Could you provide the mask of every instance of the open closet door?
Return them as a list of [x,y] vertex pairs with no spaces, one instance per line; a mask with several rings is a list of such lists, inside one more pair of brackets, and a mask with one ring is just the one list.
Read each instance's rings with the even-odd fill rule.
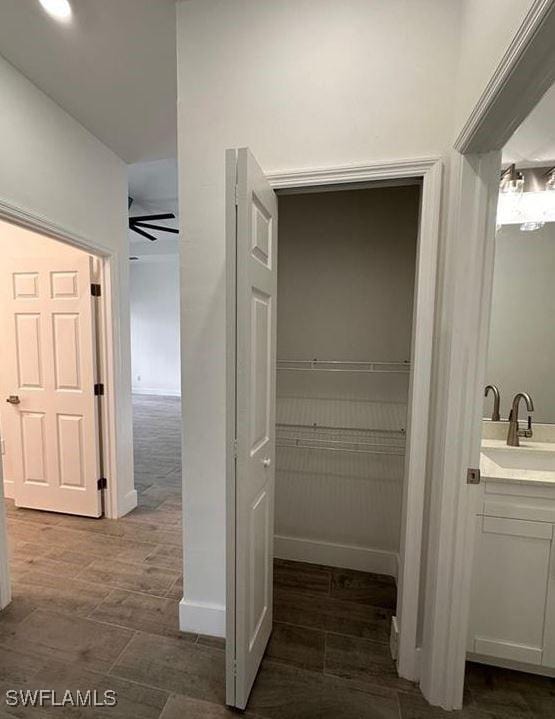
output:
[[226,199],[228,338],[227,357],[228,406],[227,511],[227,595],[226,664],[227,704],[241,709],[245,707],[272,629],[272,593],[275,450],[275,387],[277,256],[277,198],[249,149],[229,150],[226,156]]

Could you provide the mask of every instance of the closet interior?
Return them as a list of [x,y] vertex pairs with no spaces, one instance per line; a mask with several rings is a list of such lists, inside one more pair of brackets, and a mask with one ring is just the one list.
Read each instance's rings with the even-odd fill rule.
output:
[[308,562],[396,576],[399,552],[410,369],[410,355],[421,184],[408,180],[405,184],[331,187],[279,193],[277,373],[275,535],[274,553],[277,558]]

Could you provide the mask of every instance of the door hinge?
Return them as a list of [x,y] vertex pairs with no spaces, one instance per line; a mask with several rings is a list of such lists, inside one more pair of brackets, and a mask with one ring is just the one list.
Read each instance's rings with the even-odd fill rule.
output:
[[239,186],[236,184],[234,188],[234,194],[235,206],[238,206],[239,202]]
[[0,438],[0,454],[3,455],[6,453],[5,443],[5,439],[4,438]]
[[91,286],[91,295],[95,297],[100,297],[101,295],[101,285],[98,283],[92,283]]
[[104,394],[104,384],[102,383],[95,383],[94,386],[94,395],[97,396],[103,396]]
[[236,438],[233,442],[233,449],[234,457],[237,458],[237,453],[238,447],[237,440]]
[[107,479],[104,477],[102,477],[97,480],[97,487],[100,491],[107,488]]
[[468,468],[467,473],[467,484],[472,484],[476,485],[481,483],[481,474],[480,469],[476,468]]

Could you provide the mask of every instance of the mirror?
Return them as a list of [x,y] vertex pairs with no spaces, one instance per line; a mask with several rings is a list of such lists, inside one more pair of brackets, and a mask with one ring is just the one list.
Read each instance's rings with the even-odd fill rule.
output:
[[[555,424],[555,122],[555,83],[516,130],[503,148],[498,202],[489,344],[485,383],[497,386],[500,393],[500,417],[507,421],[514,396],[519,392],[529,392],[534,404],[533,424]],[[494,398],[491,392],[485,399],[483,417],[491,419],[494,407]],[[526,420],[525,408],[521,405],[520,420]]]
[[[528,392],[532,397],[535,407],[533,414],[533,422],[555,424],[555,177],[554,162],[544,167],[525,168],[513,165],[505,166],[501,179],[497,223],[489,346],[485,383],[497,386],[501,396],[500,417],[507,420],[514,395],[518,392]],[[484,417],[491,419],[494,399],[492,393],[484,401]],[[525,419],[524,407],[520,417]]]

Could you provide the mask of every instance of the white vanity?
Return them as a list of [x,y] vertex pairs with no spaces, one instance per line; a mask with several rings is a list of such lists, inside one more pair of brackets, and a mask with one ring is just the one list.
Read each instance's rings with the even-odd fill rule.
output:
[[[541,442],[535,437],[521,441],[521,447],[508,447],[505,439],[484,439],[482,443],[480,501],[476,516],[476,545],[473,572],[473,584],[468,645],[468,659],[555,676],[555,441]],[[499,437],[506,432],[507,423],[492,423],[486,435]],[[555,439],[544,433],[543,439]]]

